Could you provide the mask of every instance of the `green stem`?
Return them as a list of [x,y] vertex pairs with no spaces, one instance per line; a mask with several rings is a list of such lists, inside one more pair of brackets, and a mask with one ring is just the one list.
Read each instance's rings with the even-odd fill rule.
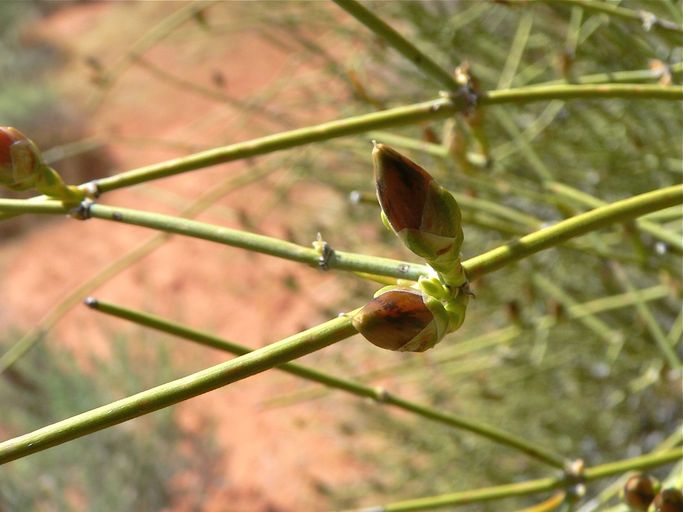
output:
[[[529,481],[468,491],[452,493],[443,495],[397,502],[364,510],[375,510],[379,512],[404,512],[425,510],[469,504],[540,493],[545,492],[572,484],[572,481],[564,477],[538,479]],[[677,448],[670,450],[646,455],[593,467],[585,470],[582,480],[586,482],[605,478],[628,471],[644,470],[672,463],[683,459],[683,449]]]
[[[39,342],[43,339],[44,333],[50,330],[57,322],[89,293],[110,279],[117,275],[161,246],[169,239],[168,233],[161,232],[155,234],[149,239],[108,264],[108,265],[73,289],[45,314],[38,322],[4,353],[0,357],[0,375],[13,365]],[[205,210],[229,192],[265,177],[271,170],[265,171],[252,171],[226,180],[222,183],[210,189],[179,213],[181,217],[190,218],[195,216]]]
[[133,395],[101,407],[82,413],[16,438],[0,443],[0,464],[40,451],[172,405],[256,374],[311,353],[354,335],[356,331],[352,325],[350,314],[329,321],[239,357],[182,378]]
[[524,103],[557,99],[593,99],[616,98],[676,100],[683,100],[683,86],[667,86],[652,84],[558,84],[556,85],[538,85],[483,93],[478,102],[482,105],[487,105],[509,103]]
[[409,60],[426,75],[442,85],[448,90],[455,90],[459,88],[452,75],[436,63],[425,53],[421,51],[407,39],[356,0],[333,0],[336,4],[385,41],[402,55]]
[[[521,438],[474,420],[453,414],[444,413],[433,408],[408,401],[379,388],[367,386],[357,382],[332,376],[314,369],[292,363],[287,363],[277,367],[286,372],[308,380],[322,384],[329,388],[341,390],[361,398],[370,398],[389,406],[414,413],[421,417],[458,429],[468,431],[503,445],[513,448],[554,467],[563,468],[566,460],[562,457]],[[204,345],[235,354],[241,355],[251,352],[249,348],[217,337],[207,333],[203,333],[152,315],[128,309],[114,304],[91,300],[87,303],[95,310],[114,316]]]
[[[122,223],[146,227],[169,233],[173,233],[211,241],[231,246],[237,247],[315,266],[320,266],[320,253],[312,247],[307,247],[275,238],[200,222],[173,216],[116,207],[95,204],[90,207],[91,217]],[[416,280],[422,275],[426,275],[428,270],[425,265],[335,250],[328,262],[328,268],[361,272],[412,280]],[[20,203],[24,204],[26,213],[64,213],[68,210],[58,201],[46,201],[38,203],[18,200],[0,199],[0,211],[21,211]]]
[[483,274],[488,273],[540,251],[559,244],[569,239],[609,225],[613,223],[626,221],[647,213],[683,203],[683,185],[676,185],[639,195],[609,204],[559,222],[553,226],[546,228],[525,236],[509,244],[504,245],[468,260],[462,264],[471,279]]
[[[654,287],[638,290],[633,293],[625,293],[596,299],[587,302],[568,306],[566,313],[568,319],[576,319],[581,321],[584,317],[611,310],[634,305],[638,300],[647,301],[652,301],[664,298],[670,294],[667,286],[659,285]],[[511,325],[476,337],[460,341],[456,344],[442,347],[430,360],[430,364],[437,365],[452,361],[477,351],[507,343],[524,332],[523,328],[515,325]],[[265,405],[278,407],[292,405],[301,401],[317,399],[327,394],[327,390],[316,387],[312,387],[282,395],[272,397],[265,401]],[[394,376],[423,367],[416,364],[415,359],[410,359],[388,366],[381,367],[355,376],[356,379],[365,382],[375,378]],[[557,325],[558,321],[554,315],[545,315],[537,318],[535,323],[538,328],[549,329]],[[683,312],[680,319],[683,320]]]
[[[636,221],[636,226],[644,232],[648,233],[666,244],[678,254],[683,254],[683,238],[650,220],[644,219],[640,219]],[[555,193],[586,206],[593,208],[603,206],[607,203],[591,195],[561,183],[553,182],[548,182],[545,187]]]
[[270,153],[348,135],[360,134],[371,130],[411,124],[429,119],[440,119],[449,117],[466,107],[465,99],[455,99],[439,98],[439,99],[330,122],[284,132],[197,153],[192,155],[155,164],[94,181],[101,193],[148,181],[219,164]]
[[[662,71],[654,69],[643,69],[641,70],[627,70],[584,75],[571,80],[556,80],[545,82],[535,85],[555,85],[564,83],[593,84],[599,83],[634,82],[652,80],[657,80],[662,78]],[[672,75],[677,76],[683,73],[683,61],[670,65],[669,71]]]
[[[293,130],[205,151],[184,157],[154,164],[93,181],[101,193],[202,168],[331,139],[347,135],[359,134],[378,129],[415,123],[421,121],[447,118],[469,107],[468,101],[464,96],[438,99]],[[579,99],[623,97],[639,99],[683,100],[683,87],[634,84],[609,84],[587,85],[559,84],[554,85],[526,87],[485,93],[479,98],[479,104],[486,105],[509,103],[523,103],[556,99]],[[0,220],[12,216],[5,213],[0,214]],[[45,197],[34,197],[31,201],[40,201]]]
[[[683,185],[677,185],[645,193],[603,206],[560,222],[551,227],[540,230],[463,262],[463,266],[471,279],[492,272],[518,260],[616,222],[623,222],[644,214],[683,203]],[[95,204],[90,207],[90,216],[106,220],[148,227],[159,230],[212,241],[305,263],[315,266],[319,264],[320,255],[316,250],[274,238],[166,215]],[[427,273],[427,268],[423,265],[366,255],[335,251],[328,267],[414,280]],[[64,213],[69,210],[59,201],[36,202],[28,200],[0,199],[0,211],[51,214]]]
[[[92,217],[146,227],[216,242],[319,267],[321,255],[316,249],[303,246],[275,238],[171,216],[101,205],[92,205],[90,210]],[[390,259],[340,251],[335,251],[327,263],[329,268],[370,273],[406,279],[416,280],[427,271],[425,265],[403,262]]]
[[674,35],[677,41],[683,41],[683,28],[670,21],[661,19],[657,17],[652,13],[644,10],[633,10],[602,1],[588,0],[553,0],[553,1],[581,7],[585,9],[606,14],[639,23],[647,31],[648,27],[667,34]]

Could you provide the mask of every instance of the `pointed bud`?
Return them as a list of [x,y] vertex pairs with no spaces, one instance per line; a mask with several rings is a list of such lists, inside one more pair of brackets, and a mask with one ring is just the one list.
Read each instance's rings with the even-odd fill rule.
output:
[[683,494],[680,489],[669,488],[661,491],[656,495],[653,502],[655,512],[683,512]]
[[458,260],[463,239],[460,208],[451,194],[437,183],[425,170],[393,149],[383,144],[376,144],[373,153],[373,159],[378,199],[383,213],[383,219],[414,253],[424,258],[439,272],[449,272]]
[[36,182],[39,178],[40,170],[43,165],[42,157],[36,145],[21,132],[11,127],[0,127],[0,185],[16,191],[26,190],[34,187]]
[[[445,334],[444,314],[433,311],[425,302],[421,293],[417,290],[410,288],[388,287],[385,292],[380,291],[376,297],[362,308],[352,320],[354,326],[368,341],[381,348],[396,351],[422,352],[434,346]],[[437,301],[436,308],[441,307]]]
[[21,191],[33,188],[46,195],[71,203],[78,203],[85,197],[86,192],[74,186],[67,186],[57,172],[45,164],[41,153],[36,144],[17,129],[10,127],[0,127],[0,185],[15,191]]
[[657,482],[650,476],[642,474],[638,474],[630,477],[626,482],[622,491],[623,499],[627,505],[636,511],[642,512],[646,512],[653,500],[657,492],[656,488]]

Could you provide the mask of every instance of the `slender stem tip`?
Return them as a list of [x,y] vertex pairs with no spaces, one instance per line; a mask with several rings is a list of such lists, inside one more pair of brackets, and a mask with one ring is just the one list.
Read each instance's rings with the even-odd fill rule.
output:
[[84,304],[89,307],[95,309],[97,308],[99,304],[98,300],[94,297],[92,296],[88,296],[88,297],[84,299]]

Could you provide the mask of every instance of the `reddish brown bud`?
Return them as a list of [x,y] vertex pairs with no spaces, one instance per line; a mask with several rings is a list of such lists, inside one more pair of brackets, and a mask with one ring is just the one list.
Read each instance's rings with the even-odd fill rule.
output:
[[442,272],[453,267],[458,261],[463,238],[460,209],[452,195],[442,187],[421,167],[386,145],[376,144],[373,153],[377,194],[385,220],[392,229],[414,253],[424,258],[438,271]]
[[10,127],[0,127],[0,185],[5,186],[13,190],[25,190],[33,187],[39,176],[39,170],[42,164],[42,160],[39,150],[32,141],[17,129]]
[[422,295],[419,291],[407,288],[390,289],[379,295],[363,307],[359,313],[353,318],[353,325],[368,341],[381,348],[397,351],[413,351],[420,352],[432,347],[439,340],[437,323],[433,314],[424,303]]
[[683,494],[680,489],[668,488],[661,491],[655,496],[653,504],[656,512],[683,512]]
[[375,176],[378,198],[383,211],[387,217],[394,231],[398,233],[405,229],[420,229],[422,224],[422,216],[428,196],[429,185],[433,178],[421,167],[403,156],[393,149],[383,144],[377,144],[373,152],[373,156],[375,163]]
[[656,494],[655,483],[652,478],[647,475],[638,474],[630,477],[626,482],[623,489],[623,498],[626,504],[633,509],[640,512],[646,512],[653,500]]

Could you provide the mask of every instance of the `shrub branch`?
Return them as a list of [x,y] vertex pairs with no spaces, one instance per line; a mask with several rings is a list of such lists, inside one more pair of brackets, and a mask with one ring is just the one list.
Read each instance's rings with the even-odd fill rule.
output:
[[0,464],[52,447],[169,406],[264,371],[323,348],[355,334],[350,316],[344,316],[329,321],[239,357],[171,382],[164,384],[69,418],[13,439],[0,443]]
[[[563,468],[566,462],[563,457],[516,436],[477,421],[453,414],[443,412],[436,409],[403,399],[381,388],[368,386],[352,380],[336,377],[312,368],[293,363],[286,363],[277,368],[281,370],[307,380],[321,384],[329,388],[343,391],[362,398],[370,398],[380,403],[413,413],[422,418],[431,420],[457,429],[464,430],[517,450],[554,467]],[[204,345],[238,355],[249,353],[251,349],[233,342],[177,324],[156,316],[122,307],[114,304],[92,300],[87,303],[95,310]]]
[[[545,492],[574,484],[567,476],[552,478],[546,478],[511,484],[453,493],[397,502],[364,510],[381,512],[408,512],[434,509],[529,495]],[[683,448],[673,449],[605,464],[586,469],[580,481],[588,482],[605,478],[629,471],[644,470],[672,463],[683,459]]]

